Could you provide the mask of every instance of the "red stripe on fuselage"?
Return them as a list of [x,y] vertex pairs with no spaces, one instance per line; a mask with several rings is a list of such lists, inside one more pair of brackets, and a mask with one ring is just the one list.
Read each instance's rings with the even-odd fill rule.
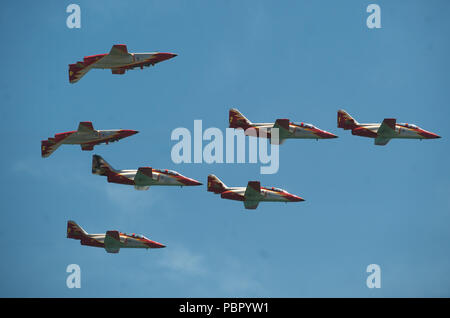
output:
[[227,191],[225,191],[221,193],[221,198],[229,199],[231,200],[244,201],[245,199],[245,197],[244,196],[234,192],[231,190]]
[[374,138],[378,137],[377,133],[372,131],[371,130],[364,127],[359,127],[352,130],[352,134],[354,135],[366,137]]

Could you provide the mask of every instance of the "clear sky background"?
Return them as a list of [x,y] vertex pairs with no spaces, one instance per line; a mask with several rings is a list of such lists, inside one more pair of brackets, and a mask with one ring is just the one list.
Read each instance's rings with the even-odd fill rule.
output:
[[[2,139],[1,228],[0,296],[56,297],[195,297],[208,296],[333,297],[450,296],[450,182],[449,153],[450,1],[345,1],[76,1],[81,7],[81,30],[66,28],[66,8],[72,1],[9,1],[2,4],[0,23],[2,41],[0,88],[1,103],[0,114]],[[280,169],[276,175],[259,175],[260,164],[174,164],[170,158],[172,129],[182,126],[192,130],[194,119],[203,119],[203,127],[228,127],[228,109],[236,106],[253,122],[269,122],[281,117],[310,123],[340,136],[332,140],[289,140],[280,147]],[[245,210],[241,202],[226,200],[206,191],[206,186],[186,188],[154,187],[147,191],[135,191],[133,187],[106,183],[106,178],[90,174],[93,153],[100,154],[117,169],[132,169],[141,166],[172,169],[206,183],[207,174],[214,173],[228,185],[245,186],[248,180],[260,180],[263,185],[281,187],[306,199],[300,203],[261,203],[257,210]],[[83,56],[109,52],[112,44],[126,43],[130,52],[172,51],[180,56],[149,69],[128,71],[125,75],[112,75],[109,70],[92,70],[78,84],[68,84],[68,64],[82,60]],[[343,107],[360,122],[379,122],[390,116],[444,136],[438,140],[393,140],[385,147],[374,146],[373,139],[358,137],[336,127],[336,111]],[[136,129],[141,133],[113,144],[96,146],[93,152],[81,151],[79,146],[61,146],[50,158],[40,158],[40,141],[60,132],[75,130],[80,121],[92,121],[95,129]],[[167,246],[164,250],[122,249],[119,254],[109,254],[100,248],[87,247],[66,238],[66,221],[73,218],[91,234],[112,230],[140,233]],[[366,266],[373,263],[381,265],[381,289],[366,288]],[[372,2],[381,6],[382,29],[368,29],[366,7]],[[81,289],[66,288],[66,266],[73,263],[81,266]]]

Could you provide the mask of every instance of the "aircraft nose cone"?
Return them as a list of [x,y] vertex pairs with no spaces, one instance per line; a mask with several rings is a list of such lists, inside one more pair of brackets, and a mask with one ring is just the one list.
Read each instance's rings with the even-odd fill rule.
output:
[[304,199],[300,197],[295,195],[291,195],[291,196],[290,200],[294,202],[300,202],[305,201]]
[[165,248],[166,246],[160,243],[149,240],[148,239],[147,246],[149,246],[151,248]]
[[419,134],[420,134],[426,138],[427,139],[437,139],[442,137],[434,133],[426,131],[422,131],[422,133],[419,132]]
[[339,137],[329,132],[325,131],[321,131],[318,133],[320,137],[326,139],[337,138]]
[[125,137],[131,136],[138,133],[140,131],[130,130],[122,130],[121,133],[122,136]]
[[177,54],[173,53],[157,53],[157,56],[159,61],[163,61],[173,58],[177,56]]
[[196,180],[188,178],[184,178],[182,181],[182,182],[184,185],[193,186],[197,186],[202,185],[202,183]]
[[331,133],[327,133],[327,137],[325,138],[338,138],[338,136]]

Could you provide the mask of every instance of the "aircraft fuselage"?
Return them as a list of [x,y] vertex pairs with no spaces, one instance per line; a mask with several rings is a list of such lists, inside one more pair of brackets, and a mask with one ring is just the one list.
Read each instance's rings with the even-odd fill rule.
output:
[[[412,126],[408,124],[400,123],[395,124],[395,130],[394,135],[388,137],[391,138],[416,139],[430,139],[440,137],[435,134],[420,128],[414,125]],[[381,125],[380,123],[366,123],[357,125],[359,126],[352,129],[352,134],[359,136],[374,138],[378,137],[378,131]]]
[[[140,186],[153,186],[157,185],[162,186],[180,186],[197,185],[201,185],[197,181],[186,177],[180,174],[176,174],[169,172],[161,171],[153,168],[152,173],[152,179],[148,183],[144,184],[140,184]],[[134,184],[134,179],[138,171],[139,170],[117,170],[116,172],[118,177],[129,179],[130,183],[128,184]],[[116,183],[125,183],[120,180]]]
[[[123,233],[119,233],[120,242],[117,242],[119,248],[125,248],[159,248],[164,247],[164,245],[153,241],[146,238],[142,236],[130,235]],[[106,234],[85,234],[80,240],[81,245],[91,246],[96,247],[105,247],[105,242]]]
[[127,130],[95,130],[91,132],[85,132],[75,131],[58,134],[54,135],[58,140],[58,136],[65,137],[61,142],[61,144],[73,144],[96,143],[109,142],[116,141],[123,138],[127,137],[131,135],[133,131]]
[[[294,202],[305,201],[300,197],[296,196],[285,191],[281,191],[269,188],[261,187],[260,193],[261,195],[258,201],[275,202]],[[246,187],[235,187],[231,188],[228,188],[221,193],[221,198],[240,201],[245,201],[245,197]]]
[[117,68],[138,66],[146,64],[149,64],[144,66],[153,65],[163,60],[164,60],[160,54],[167,54],[163,53],[153,52],[155,53],[129,53],[129,55],[122,56],[118,56],[107,54],[101,54],[94,57],[98,57],[96,62],[92,64],[92,68],[102,69]]
[[[321,139],[336,138],[337,136],[333,134],[309,124],[299,123],[301,124],[291,123],[289,125],[289,135],[283,135],[283,139]],[[270,138],[272,129],[274,128],[274,123],[252,123],[252,128],[258,131],[263,128],[267,132],[267,136],[264,136],[264,134],[257,134],[261,137],[265,137]],[[246,135],[251,135],[251,131],[246,131]],[[279,133],[280,136],[280,130]]]

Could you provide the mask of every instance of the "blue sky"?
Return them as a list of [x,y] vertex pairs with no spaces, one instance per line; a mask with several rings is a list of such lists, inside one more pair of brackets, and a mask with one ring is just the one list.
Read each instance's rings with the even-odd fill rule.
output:
[[[1,188],[0,238],[3,242],[0,266],[1,296],[31,297],[208,297],[257,296],[280,297],[393,297],[450,296],[450,254],[449,103],[450,2],[444,1],[352,1],[139,1],[77,1],[81,8],[81,30],[66,28],[66,8],[70,1],[5,2],[0,12],[3,47],[0,54],[3,64],[0,79],[3,182]],[[203,127],[227,128],[229,107],[238,107],[251,121],[266,122],[281,118],[312,123],[340,136],[332,140],[288,140],[280,149],[280,171],[274,175],[259,175],[259,164],[174,164],[170,158],[172,129],[179,127],[193,128],[194,119],[203,119]],[[100,154],[115,167],[122,169],[144,166],[173,169],[204,182],[209,173],[214,173],[229,185],[245,185],[248,180],[260,180],[263,185],[281,187],[305,198],[305,202],[288,204],[262,203],[255,212],[245,210],[241,202],[229,201],[207,192],[206,187],[180,188],[155,187],[141,192],[126,186],[106,183],[105,178],[90,174],[93,153]],[[106,53],[114,43],[126,43],[130,52],[163,51],[180,55],[151,69],[129,71],[124,76],[112,75],[109,70],[93,70],[74,86],[68,83],[67,65],[93,54]],[[343,107],[360,122],[379,122],[388,117],[415,124],[444,136],[437,141],[394,140],[384,147],[374,147],[372,139],[358,137],[336,127],[336,111]],[[92,121],[96,129],[136,129],[141,133],[115,144],[97,146],[93,152],[82,152],[78,146],[62,146],[49,159],[40,158],[40,141],[58,132],[75,130],[79,121]],[[124,249],[118,254],[107,254],[103,249],[87,247],[66,238],[66,221],[73,218],[89,232],[96,233],[112,230],[141,233],[168,246],[164,249],[147,251]],[[381,6],[382,29],[371,30],[366,27],[366,7],[372,2]],[[74,262],[82,267],[81,289],[66,288],[66,266]],[[366,288],[367,264],[380,264],[382,289]]]

